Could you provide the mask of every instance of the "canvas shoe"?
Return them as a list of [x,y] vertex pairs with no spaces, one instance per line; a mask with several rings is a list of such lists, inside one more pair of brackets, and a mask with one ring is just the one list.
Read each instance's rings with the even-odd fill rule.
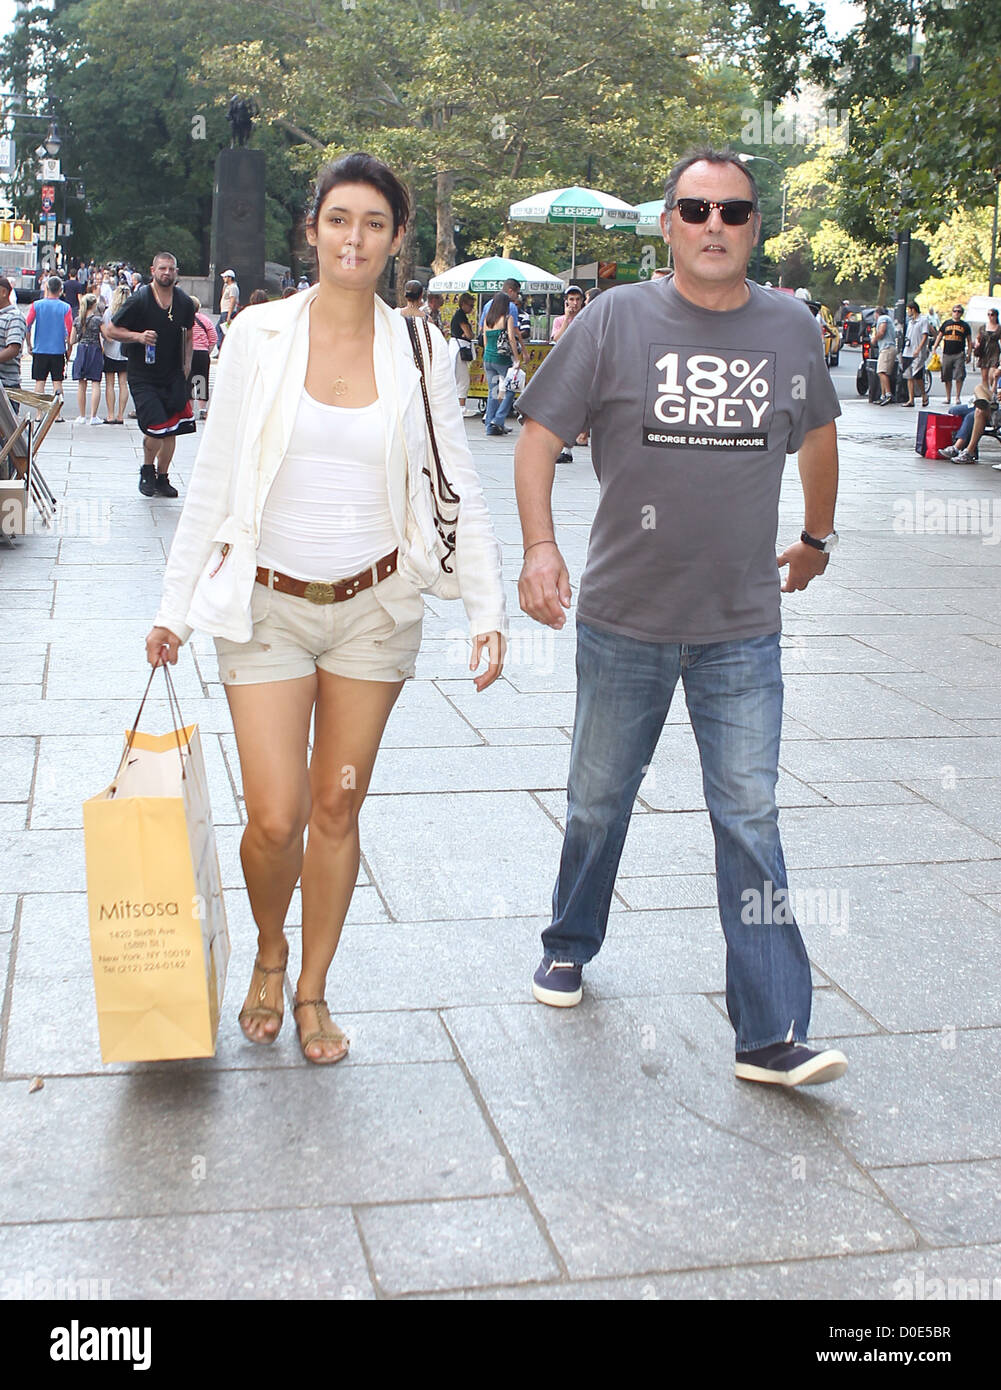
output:
[[735,1074],[736,1078],[791,1087],[816,1084],[836,1080],[843,1075],[847,1067],[847,1061],[843,1053],[836,1049],[815,1050],[802,1043],[782,1042],[761,1048],[736,1054]]
[[964,449],[955,454],[952,459],[952,464],[975,464],[979,461],[977,453],[971,453],[969,449]]
[[572,962],[561,962],[544,957],[533,978],[533,994],[537,1001],[556,1007],[572,1007],[579,1003],[582,997],[582,988],[581,984],[582,966]]
[[939,457],[951,459],[960,451],[961,446],[955,445],[948,445],[939,450]]

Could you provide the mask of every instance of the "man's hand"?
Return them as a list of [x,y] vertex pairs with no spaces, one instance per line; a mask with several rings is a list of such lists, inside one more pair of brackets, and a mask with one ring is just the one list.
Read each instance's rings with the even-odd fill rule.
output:
[[154,345],[157,341],[157,331],[150,329],[139,333],[136,337],[136,341],[145,345]]
[[788,573],[781,587],[782,593],[803,590],[815,578],[824,572],[830,559],[829,554],[812,547],[801,541],[797,541],[791,545],[777,557],[777,564],[780,569],[788,565]]
[[535,620],[556,629],[561,629],[566,621],[564,610],[570,607],[571,590],[568,570],[555,541],[546,541],[535,544],[526,553],[518,585],[520,605],[523,611]]

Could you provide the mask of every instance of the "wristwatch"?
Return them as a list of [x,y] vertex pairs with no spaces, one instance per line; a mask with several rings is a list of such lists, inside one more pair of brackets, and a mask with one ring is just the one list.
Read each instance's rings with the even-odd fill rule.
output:
[[839,543],[839,536],[835,530],[821,540],[811,536],[805,529],[801,533],[801,541],[809,546],[828,554],[832,552]]

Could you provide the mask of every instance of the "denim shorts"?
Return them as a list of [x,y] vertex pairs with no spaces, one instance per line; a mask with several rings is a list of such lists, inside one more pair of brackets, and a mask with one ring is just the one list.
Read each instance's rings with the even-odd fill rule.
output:
[[249,642],[238,643],[219,637],[215,638],[220,680],[225,684],[252,684],[295,679],[314,674],[316,668],[352,679],[392,682],[413,678],[421,638],[424,604],[422,595],[396,571],[376,585],[343,602],[320,605],[294,595],[285,594],[255,583],[252,600],[253,636]]

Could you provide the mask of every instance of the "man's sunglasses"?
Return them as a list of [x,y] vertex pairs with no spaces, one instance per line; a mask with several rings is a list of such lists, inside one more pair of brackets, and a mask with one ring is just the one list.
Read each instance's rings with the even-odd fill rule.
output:
[[754,210],[754,204],[749,200],[736,200],[716,201],[693,198],[680,198],[671,206],[678,209],[682,221],[691,224],[701,224],[707,221],[712,209],[718,209],[724,225],[735,226],[746,225]]

